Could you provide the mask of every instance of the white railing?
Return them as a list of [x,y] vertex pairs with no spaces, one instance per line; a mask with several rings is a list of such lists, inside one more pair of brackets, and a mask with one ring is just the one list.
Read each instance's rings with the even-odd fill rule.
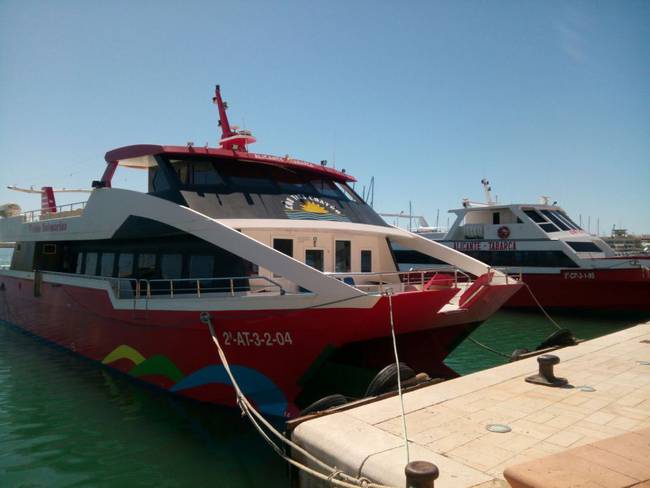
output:
[[281,285],[267,277],[257,275],[187,279],[156,279],[152,280],[128,278],[122,278],[44,271],[44,275],[64,276],[105,281],[109,283],[116,297],[120,299],[151,299],[185,297],[228,296],[254,296],[285,295],[285,290]]
[[66,217],[80,215],[83,211],[87,202],[83,201],[84,202],[77,202],[56,206],[56,211],[52,212],[44,209],[33,210],[24,212],[18,215],[18,217],[22,217],[25,223],[31,223],[38,222],[42,220],[46,220]]
[[327,275],[369,293],[378,293],[382,294],[388,289],[398,292],[421,290],[430,282],[430,286],[451,286],[458,287],[458,283],[470,283],[474,280],[470,275],[455,267],[451,266],[432,269],[422,269],[405,271],[389,272],[355,273],[324,273]]

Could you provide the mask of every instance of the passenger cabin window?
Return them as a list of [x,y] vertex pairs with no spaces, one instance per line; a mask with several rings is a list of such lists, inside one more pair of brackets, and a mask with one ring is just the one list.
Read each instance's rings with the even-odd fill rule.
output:
[[181,254],[163,254],[161,257],[161,277],[164,279],[180,279],[182,276],[182,270],[183,260]]
[[210,255],[191,255],[189,261],[189,277],[194,279],[203,278],[209,278],[213,277],[214,271],[214,256]]
[[324,271],[324,251],[321,249],[307,249],[305,252],[305,263],[310,266],[322,272]]
[[371,250],[362,250],[361,253],[361,272],[367,273],[372,272],[372,254]]
[[343,272],[343,273],[351,271],[351,241],[335,241],[335,272]]
[[146,279],[151,279],[155,277],[156,267],[156,255],[152,253],[142,253],[144,254],[139,254],[138,259],[137,274],[139,278]]
[[97,268],[98,254],[95,252],[90,252],[86,254],[85,274],[90,275],[97,275]]
[[83,272],[84,253],[80,252],[77,255],[76,269],[76,273],[78,274],[82,274]]
[[118,260],[118,278],[129,278],[133,277],[133,273],[134,255],[131,253],[120,253]]
[[492,215],[492,223],[495,224],[500,224],[500,213],[498,212],[493,212]]
[[101,257],[100,274],[102,276],[108,277],[113,276],[113,271],[115,259],[115,253],[102,253]]
[[273,239],[273,248],[278,251],[279,251],[288,256],[293,257],[293,239],[281,239]]
[[595,243],[591,242],[584,242],[566,241],[567,244],[577,252],[597,252],[595,253],[603,252]]

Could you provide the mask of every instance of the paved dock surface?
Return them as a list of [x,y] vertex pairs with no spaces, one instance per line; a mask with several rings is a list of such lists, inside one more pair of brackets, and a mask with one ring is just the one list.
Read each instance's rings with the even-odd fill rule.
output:
[[[554,352],[562,361],[555,368],[555,376],[566,377],[573,388],[554,388],[526,383],[523,378],[538,372],[537,357],[530,358],[413,391],[404,396],[411,460],[427,460],[438,466],[441,475],[435,486],[446,487],[488,487],[507,486],[502,476],[506,467],[530,461],[627,433],[650,428],[650,363],[650,327],[649,322]],[[400,487],[404,485],[405,453],[398,397],[393,397],[303,422],[292,432],[294,440],[329,463],[348,473],[366,477],[374,481]],[[507,424],[512,430],[508,433],[494,433],[486,430],[487,424]]]

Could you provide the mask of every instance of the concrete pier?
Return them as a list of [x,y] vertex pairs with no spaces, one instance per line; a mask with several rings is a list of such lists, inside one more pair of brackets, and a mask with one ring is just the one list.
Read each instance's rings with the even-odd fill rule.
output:
[[[584,461],[594,465],[593,470],[581,466],[584,472],[609,472],[611,484],[561,484],[564,477],[556,477],[554,483],[539,486],[631,486],[650,486],[650,463],[639,463],[639,456],[650,455],[650,442],[638,441],[650,427],[650,321],[600,338],[552,352],[561,359],[554,369],[555,375],[568,379],[569,387],[557,388],[527,383],[524,378],[538,373],[538,360],[534,357],[408,392],[404,396],[411,460],[429,461],[439,467],[440,475],[435,487],[487,487],[508,486],[503,475],[505,468],[521,466],[534,472],[535,461],[581,447],[606,450],[603,440],[635,433],[636,452],[627,456],[618,452],[619,462],[599,456]],[[332,465],[350,474],[366,477],[373,481],[399,487],[405,486],[404,468],[406,461],[398,397],[390,397],[382,400],[315,418],[298,424],[292,432],[293,440]],[[490,432],[486,427],[490,424],[503,424],[512,429],[506,433]],[[310,480],[302,479],[302,486],[314,486]],[[566,457],[567,462],[577,458],[569,453]]]

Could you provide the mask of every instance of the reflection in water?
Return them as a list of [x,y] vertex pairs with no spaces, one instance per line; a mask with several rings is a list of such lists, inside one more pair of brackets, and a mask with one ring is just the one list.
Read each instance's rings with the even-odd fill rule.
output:
[[190,486],[259,487],[262,479],[265,486],[289,486],[285,466],[257,435],[247,422],[236,411],[182,400],[134,383],[123,377],[111,374],[97,365],[52,347],[0,323],[0,477],[0,486]]

